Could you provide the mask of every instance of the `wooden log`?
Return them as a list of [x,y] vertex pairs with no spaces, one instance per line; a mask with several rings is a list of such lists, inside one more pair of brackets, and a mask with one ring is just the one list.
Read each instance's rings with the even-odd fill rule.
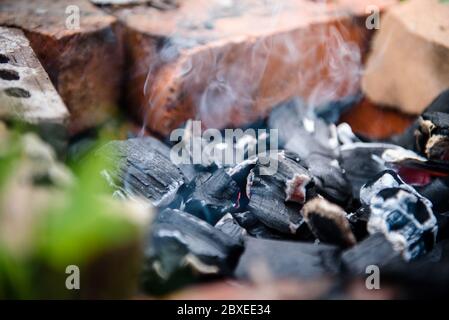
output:
[[0,27],[0,120],[18,120],[28,125],[38,132],[44,139],[55,147],[59,153],[65,146],[66,131],[65,127],[69,114],[65,105],[52,84],[47,74],[34,53],[27,39],[21,30],[17,29]]
[[[115,18],[106,14],[92,4],[87,0],[61,0],[57,1],[47,0],[34,1],[22,0],[2,0],[0,4],[0,25],[15,27],[22,29],[30,41],[31,45],[67,106],[70,112],[70,118],[69,127],[72,134],[92,127],[104,121],[116,112],[121,92],[121,82],[123,70],[123,47],[117,22]],[[78,7],[80,16],[80,28],[74,28],[70,22],[76,22],[76,18],[72,19],[77,13]]]
[[374,3],[381,9],[393,4],[397,0],[355,1],[351,0],[319,2],[300,0],[288,0],[281,3],[250,0],[246,2],[209,0],[182,1],[178,9],[162,11],[146,6],[114,10],[114,14],[127,27],[126,38],[131,64],[127,82],[127,104],[150,129],[164,135],[187,119],[198,116],[206,127],[239,126],[266,114],[275,105],[294,96],[302,96],[309,105],[319,105],[340,98],[355,95],[359,89],[360,71],[371,33],[365,26],[366,8]]
[[439,0],[409,0],[394,8],[386,14],[382,21],[382,27],[373,42],[373,49],[367,64],[367,69],[363,79],[363,90],[370,99],[376,103],[397,108],[406,113],[419,114],[442,92],[449,87],[449,4]]

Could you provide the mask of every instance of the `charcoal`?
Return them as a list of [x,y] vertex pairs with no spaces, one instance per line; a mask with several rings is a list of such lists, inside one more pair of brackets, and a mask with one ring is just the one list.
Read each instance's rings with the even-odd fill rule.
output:
[[449,177],[445,177],[443,178],[437,178],[428,184],[424,186],[417,189],[420,194],[431,201],[433,205],[433,209],[434,213],[443,213],[449,211]]
[[115,186],[125,195],[131,197],[137,196],[145,198],[152,202],[153,205],[157,206],[166,204],[172,201],[177,191],[185,182],[184,176],[179,168],[170,161],[170,149],[164,144],[156,139],[149,137],[119,141],[114,141],[109,143],[96,152],[98,155],[107,161],[108,168],[103,171],[103,174],[110,183]]
[[286,234],[298,234],[305,229],[308,230],[300,211],[305,201],[314,195],[314,184],[313,179],[305,168],[301,166],[296,162],[287,157],[281,152],[275,156],[278,164],[276,173],[272,175],[266,175],[262,174],[267,165],[263,164],[259,159],[255,168],[251,170],[247,184],[247,195],[250,200],[248,206],[249,210],[264,224],[270,228]]
[[159,213],[153,226],[148,246],[145,250],[145,260],[142,278],[143,287],[147,290],[159,290],[159,287],[171,286],[178,281],[184,281],[203,276],[214,276],[231,274],[243,249],[239,242],[226,234],[194,216],[182,211],[168,209]]
[[370,213],[370,211],[368,207],[363,206],[359,208],[354,212],[348,215],[348,219],[350,223],[351,227],[352,230],[357,240],[359,241],[367,237],[368,235],[367,228],[367,224],[369,219]]
[[426,299],[445,296],[449,296],[449,240],[439,242],[431,252],[414,261],[407,263],[403,261],[397,261],[394,263],[390,263],[383,267],[381,271],[382,281],[393,284],[402,289],[404,298],[422,299]]
[[329,200],[343,206],[347,204],[352,197],[351,186],[337,160],[333,158],[319,154],[311,154],[304,162],[305,165],[309,170],[314,179],[318,193]]
[[371,215],[368,224],[368,230],[371,234],[379,232],[384,234],[388,240],[392,243],[395,250],[400,251],[405,260],[412,260],[430,251],[435,243],[437,231],[437,225],[435,216],[433,214],[430,201],[414,193],[402,188],[388,188],[382,190],[375,196],[371,199],[370,206]]
[[417,193],[414,189],[405,183],[393,170],[387,170],[380,173],[374,177],[372,181],[362,186],[360,190],[360,201],[362,205],[369,206],[373,197],[377,195],[382,190],[390,188],[402,188],[413,193]]
[[302,211],[305,220],[314,234],[322,243],[333,244],[343,247],[353,246],[356,242],[355,236],[352,232],[346,213],[343,209],[338,206],[333,204],[322,198],[317,197],[306,203]]
[[[275,230],[269,228],[259,221],[259,220],[254,214],[249,211],[244,212],[236,212],[232,214],[235,219],[240,226],[245,229],[248,235],[256,238],[267,239],[289,239],[290,237]],[[294,237],[291,238],[294,239]]]
[[230,213],[229,213],[225,215],[216,223],[215,228],[216,228],[229,236],[239,242],[243,244],[244,240],[244,238],[247,234],[246,230],[239,225],[238,223]]
[[397,150],[401,148],[390,144],[372,143],[355,143],[353,144],[343,145],[340,149],[340,164],[345,173],[346,178],[350,183],[352,187],[352,194],[354,199],[359,199],[360,190],[363,185],[372,180],[380,173],[388,169],[382,157],[387,150]]
[[328,245],[297,242],[247,238],[245,244],[245,250],[239,261],[235,274],[237,278],[246,280],[264,276],[276,279],[301,279],[308,280],[319,277],[337,275],[340,271],[340,261],[339,257],[340,251],[337,247]]
[[362,142],[361,139],[354,134],[350,125],[346,123],[342,123],[337,126],[337,134],[338,140],[341,146],[342,145],[356,143]]
[[239,192],[239,188],[235,181],[228,175],[222,167],[211,173],[205,173],[195,179],[191,188],[193,191],[187,198],[184,210],[208,222],[213,225],[227,213],[233,210],[237,205],[238,196]]
[[332,130],[330,126],[326,123],[307,110],[305,105],[300,99],[294,99],[286,103],[282,104],[274,109],[269,116],[268,123],[269,129],[278,129],[279,144],[287,150],[295,152],[303,159],[307,158],[310,154],[317,153],[331,156],[335,156],[334,149],[338,144],[336,134],[336,130]]
[[417,150],[428,158],[434,160],[438,160],[449,161],[449,113],[433,112],[424,113],[419,120],[419,126],[415,133],[417,146]]
[[437,220],[438,230],[437,238],[437,242],[438,242],[445,239],[449,239],[449,212],[444,212],[446,213],[435,213],[435,216]]
[[372,234],[364,240],[353,247],[343,252],[341,258],[344,271],[349,274],[356,275],[366,274],[366,268],[371,265],[382,267],[394,261],[401,261],[402,259],[399,253],[395,250],[390,242],[386,239],[384,235],[380,233]]
[[[415,132],[419,129],[420,125],[420,119],[418,119],[402,134],[394,136],[387,141],[389,142],[398,145],[410,150],[418,151],[417,147],[416,142]],[[439,95],[426,109],[424,113],[430,113],[437,112],[449,114],[449,89]]]

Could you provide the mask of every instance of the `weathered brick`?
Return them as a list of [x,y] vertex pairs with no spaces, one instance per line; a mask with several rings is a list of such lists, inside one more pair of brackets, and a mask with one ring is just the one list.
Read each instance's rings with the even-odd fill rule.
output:
[[363,58],[372,32],[365,27],[366,7],[373,4],[382,9],[396,2],[396,0],[352,0],[328,1],[290,0],[279,2],[244,1],[192,0],[180,3],[179,9],[161,11],[147,6],[140,6],[117,10],[113,13],[125,24],[129,60],[131,64],[127,81],[128,107],[155,132],[166,134],[189,118],[200,117],[206,127],[239,126],[266,114],[275,105],[298,94],[312,106],[358,93]]
[[[76,133],[99,124],[116,112],[120,97],[123,71],[123,47],[116,18],[106,14],[87,0],[41,0],[37,1],[21,0],[1,0],[0,5],[0,25],[15,27],[22,29],[30,41],[32,47],[48,73],[53,83],[65,102],[70,112],[70,133]],[[80,11],[80,28],[72,30],[66,27],[66,21],[72,11],[66,11],[69,6],[77,6]]]

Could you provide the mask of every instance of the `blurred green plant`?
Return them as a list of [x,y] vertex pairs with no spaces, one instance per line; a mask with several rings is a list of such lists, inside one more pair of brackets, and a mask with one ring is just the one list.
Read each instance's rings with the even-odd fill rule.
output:
[[[136,216],[149,213],[147,208],[133,206],[111,199],[112,191],[99,174],[107,165],[91,152],[69,170],[57,161],[52,149],[32,134],[6,130],[1,126],[0,131],[0,298],[16,298],[20,299],[41,298],[70,298],[87,297],[108,298],[125,297],[132,294],[137,284],[141,251],[139,247],[145,231],[145,219],[139,220]],[[66,269],[70,265],[77,265],[81,271],[81,291],[71,291],[65,287]]]

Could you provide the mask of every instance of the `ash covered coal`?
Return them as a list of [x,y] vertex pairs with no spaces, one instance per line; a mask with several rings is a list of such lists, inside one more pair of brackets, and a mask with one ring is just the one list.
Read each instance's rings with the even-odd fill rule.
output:
[[[449,109],[444,103],[445,92],[403,135],[380,141],[369,140],[353,133],[349,125],[329,123],[309,110],[298,99],[284,104],[273,110],[266,120],[245,128],[276,130],[280,143],[267,143],[271,131],[260,140],[249,139],[248,135],[239,135],[224,144],[215,144],[213,150],[241,150],[246,158],[230,163],[221,161],[216,152],[209,153],[198,163],[176,165],[170,161],[170,147],[153,138],[140,138],[110,143],[98,152],[112,161],[117,160],[105,176],[116,186],[119,194],[129,197],[139,196],[148,199],[160,211],[146,249],[147,257],[142,278],[143,288],[152,293],[156,287],[165,292],[186,284],[220,278],[257,279],[306,279],[320,277],[352,279],[365,274],[367,265],[375,265],[394,274],[400,273],[399,280],[409,283],[403,287],[414,291],[413,280],[406,266],[428,270],[447,263],[445,259],[435,260],[434,255],[447,255],[448,246],[441,243],[449,238],[449,163],[445,157],[446,121]],[[195,140],[203,146],[209,141],[197,133],[189,136],[188,149]],[[193,160],[194,154],[187,151],[187,158]],[[394,278],[389,278],[389,283],[395,284]]]

